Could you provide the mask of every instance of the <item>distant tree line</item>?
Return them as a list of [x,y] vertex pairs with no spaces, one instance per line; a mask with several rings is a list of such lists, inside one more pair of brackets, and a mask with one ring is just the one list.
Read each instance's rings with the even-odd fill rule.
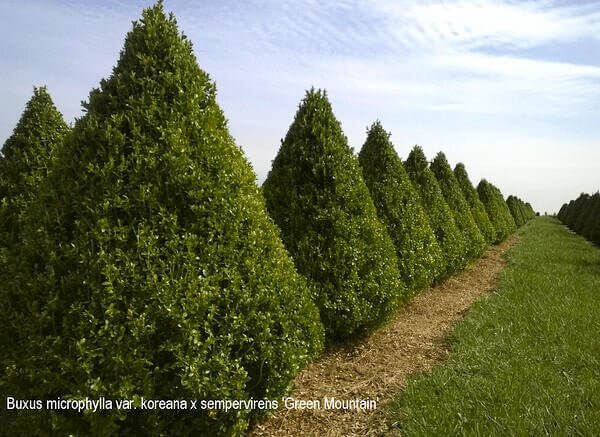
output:
[[583,192],[578,198],[567,203],[563,204],[557,216],[565,225],[575,232],[583,236],[587,239],[597,244],[600,244],[600,193],[597,192],[591,195]]

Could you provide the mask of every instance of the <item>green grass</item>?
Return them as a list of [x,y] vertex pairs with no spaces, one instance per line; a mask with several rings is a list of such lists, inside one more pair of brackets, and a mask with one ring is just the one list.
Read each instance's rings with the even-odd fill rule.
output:
[[536,218],[521,230],[521,240],[507,254],[508,263],[500,276],[498,291],[474,305],[464,320],[459,323],[451,341],[452,352],[449,360],[429,373],[412,379],[403,393],[390,404],[389,417],[393,429],[407,435],[600,435],[600,249],[570,232],[554,218]]

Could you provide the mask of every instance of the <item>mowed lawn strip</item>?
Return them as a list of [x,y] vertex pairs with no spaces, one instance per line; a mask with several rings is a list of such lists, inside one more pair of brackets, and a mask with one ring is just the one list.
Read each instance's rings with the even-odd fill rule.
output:
[[543,217],[535,220],[521,230],[522,240],[507,252],[508,264],[501,274],[497,292],[475,303],[463,321],[459,323],[452,338],[452,352],[448,361],[428,374],[411,379],[406,388],[389,406],[389,418],[393,430],[409,435],[600,435],[600,249],[571,232],[554,219]]

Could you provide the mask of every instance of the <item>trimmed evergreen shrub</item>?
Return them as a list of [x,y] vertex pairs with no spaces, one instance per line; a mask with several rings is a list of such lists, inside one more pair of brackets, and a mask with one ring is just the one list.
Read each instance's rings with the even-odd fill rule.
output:
[[564,216],[566,213],[568,206],[565,202],[560,209],[557,215],[557,218],[562,221],[563,221]]
[[571,201],[567,204],[563,204],[557,216],[561,221],[575,232],[579,233],[590,241],[600,244],[600,192],[597,192],[590,196],[588,193],[583,193],[576,199]]
[[[527,220],[528,221],[536,217],[536,213],[533,209],[530,203],[526,202],[524,204],[525,216]],[[520,202],[523,203],[523,201]]]
[[326,329],[326,337],[332,340],[348,338],[380,322],[393,312],[407,290],[399,279],[398,262],[393,244],[384,226],[379,220],[356,157],[348,145],[339,123],[335,117],[325,91],[311,89],[306,94],[284,139],[263,187],[269,212],[281,230],[284,243],[294,260],[298,271],[307,277]]
[[[226,120],[216,101],[216,86],[198,66],[189,41],[179,33],[174,16],[165,16],[161,2],[145,11],[126,38],[120,58],[110,77],[90,93],[86,115],[77,121],[73,132],[60,150],[46,183],[29,209],[19,253],[10,261],[19,267],[19,275],[2,285],[11,305],[5,323],[14,338],[8,344],[3,336],[0,392],[30,399],[100,397],[147,399],[244,399],[277,398],[286,392],[295,373],[321,349],[323,331],[304,280],[297,274],[267,213],[253,171],[228,132]],[[162,412],[123,411],[104,414],[67,414],[46,411],[9,419],[20,433],[69,435],[198,435],[239,434],[246,428],[246,419],[258,411],[201,411]]]
[[520,202],[519,203],[520,209],[525,223],[529,222],[535,215],[535,213],[531,210],[529,206],[519,198],[516,199]]
[[470,180],[465,167],[463,163],[459,163],[455,166],[454,173],[457,181],[462,191],[464,196],[470,207],[474,219],[487,244],[493,243],[495,236],[495,230],[489,218],[485,208],[480,199],[476,189],[475,189]]
[[[34,198],[39,185],[45,181],[54,154],[70,130],[52,101],[46,87],[34,88],[33,95],[28,102],[12,134],[5,142],[0,160],[0,283],[5,284],[12,280],[20,269],[20,265],[8,262],[21,245],[21,223],[24,213]],[[14,329],[19,329],[18,325],[10,328],[12,298],[0,284],[0,320],[3,322],[0,331],[0,393],[11,394],[2,384],[3,376],[7,370],[4,364],[3,356],[13,353],[12,349],[23,347],[15,341]]]
[[573,228],[578,234],[583,235],[585,225],[592,212],[594,200],[593,196],[587,195],[586,196],[582,203],[580,207],[580,211],[573,224]]
[[569,216],[572,212],[575,200],[571,200],[567,206],[564,212],[562,220],[564,224],[568,226],[567,221],[568,223],[568,218]]
[[589,194],[585,193],[581,193],[579,197],[575,200],[572,207],[570,208],[566,217],[566,224],[575,232],[577,232],[576,225],[579,217],[585,209],[585,205],[589,199]]
[[465,267],[468,261],[466,255],[465,242],[454,220],[453,215],[445,200],[439,185],[433,173],[429,167],[427,160],[421,147],[415,146],[410,153],[405,163],[405,167],[417,192],[419,193],[422,204],[427,214],[435,235],[444,255],[445,267],[439,279],[449,275]]
[[536,213],[533,208],[531,204],[528,202],[526,202],[525,205],[527,209],[530,213],[531,218],[533,218],[537,215],[539,215],[539,213]]
[[517,227],[518,228],[525,224],[526,220],[522,206],[519,201],[515,196],[511,195],[507,197],[506,202]]
[[45,86],[34,89],[33,95],[26,105],[25,109],[11,136],[6,141],[2,149],[3,157],[0,162],[0,246],[7,247],[17,243],[19,234],[18,225],[19,213],[25,209],[27,204],[31,199],[38,185],[46,178],[51,159],[58,145],[63,142],[70,129],[55,106]]
[[600,235],[597,235],[597,231],[599,230],[600,220],[600,192],[596,192],[596,193],[592,195],[589,203],[588,212],[585,220],[582,225],[581,235],[582,235],[589,240],[594,242],[598,242]]
[[439,184],[445,199],[453,214],[455,222],[461,233],[463,238],[466,243],[465,248],[466,253],[465,256],[470,260],[477,258],[482,254],[486,247],[486,241],[476,225],[469,206],[456,179],[444,153],[439,152],[432,162],[430,167],[434,174]]
[[389,135],[378,120],[367,131],[367,139],[359,154],[359,162],[362,168],[364,178],[372,197],[379,217],[386,226],[389,234],[396,248],[401,276],[410,291],[414,291],[429,287],[438,276],[443,265],[441,251],[419,198],[390,139]]
[[478,193],[481,200],[495,229],[495,236],[494,243],[499,243],[503,241],[516,230],[516,225],[504,198],[500,190],[492,184],[482,178],[477,188]]
[[528,208],[526,203],[521,200],[520,198],[516,197],[518,204],[519,211],[522,217],[523,224],[526,224],[532,217],[529,215],[531,214]]

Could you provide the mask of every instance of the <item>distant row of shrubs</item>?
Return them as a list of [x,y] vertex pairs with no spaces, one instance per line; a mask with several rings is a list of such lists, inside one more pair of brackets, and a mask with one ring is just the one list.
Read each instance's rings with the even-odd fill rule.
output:
[[583,236],[587,239],[597,244],[600,244],[600,192],[597,192],[592,195],[583,193],[576,199],[564,204],[561,208],[557,216],[562,222],[575,232]]
[[[460,270],[483,253],[490,244],[501,242],[534,215],[531,206],[512,196],[506,202],[497,188],[483,179],[475,189],[461,163],[453,171],[442,152],[430,164],[419,146],[402,162],[379,121],[368,129],[366,141],[357,158],[350,148],[324,91],[310,89],[301,103],[261,191],[251,167],[228,133],[226,120],[215,99],[215,85],[198,66],[189,41],[179,33],[174,17],[165,15],[161,1],[135,22],[111,76],[90,93],[85,115],[71,129],[63,120],[45,88],[36,89],[0,158],[0,393],[27,399],[85,398],[216,399],[277,398],[288,391],[294,375],[328,343],[359,336],[389,318],[408,296]],[[258,416],[256,411],[160,413],[66,414],[45,411],[32,414],[3,413],[7,429],[37,436],[51,432],[78,435],[137,434],[240,434]]]

